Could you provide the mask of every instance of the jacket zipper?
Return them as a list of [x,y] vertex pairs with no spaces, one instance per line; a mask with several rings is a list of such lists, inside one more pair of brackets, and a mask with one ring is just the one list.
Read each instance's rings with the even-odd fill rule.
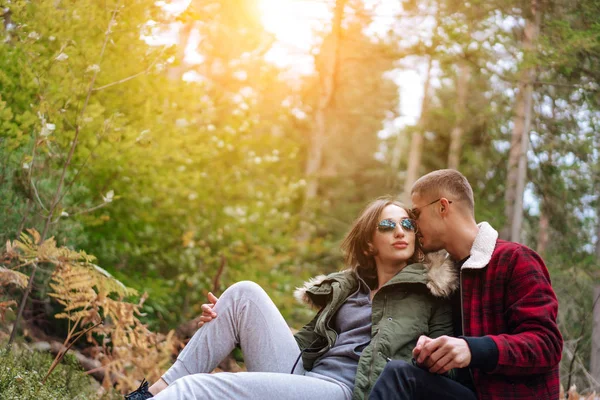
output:
[[[461,268],[459,272],[460,293],[461,313],[461,333],[463,337],[465,335],[464,322],[464,309],[463,296],[463,292],[462,265]],[[473,384],[474,385],[475,383],[473,375],[471,368],[467,367],[468,370]]]
[[[379,336],[380,331],[379,329],[376,337],[374,341],[373,350],[374,353],[377,350],[377,353],[383,356],[387,361],[387,357],[386,357],[379,351],[377,349],[377,340]],[[371,377],[373,368],[375,361],[375,354],[373,354],[369,371],[368,375],[369,379],[369,383],[370,382],[372,381]],[[384,295],[384,301],[382,313],[382,320],[385,313],[385,311],[387,303],[387,295]]]
[[460,294],[461,314],[461,335],[465,336],[464,335],[464,314],[463,293],[463,289],[462,270],[462,266],[459,272]]

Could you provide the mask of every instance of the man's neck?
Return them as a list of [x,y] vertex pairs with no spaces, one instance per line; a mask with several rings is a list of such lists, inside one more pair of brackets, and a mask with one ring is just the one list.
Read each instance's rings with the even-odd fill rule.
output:
[[467,221],[463,221],[459,224],[457,224],[458,228],[451,233],[451,241],[446,246],[446,250],[454,261],[459,261],[464,259],[469,256],[474,242],[479,230],[479,228],[473,219]]

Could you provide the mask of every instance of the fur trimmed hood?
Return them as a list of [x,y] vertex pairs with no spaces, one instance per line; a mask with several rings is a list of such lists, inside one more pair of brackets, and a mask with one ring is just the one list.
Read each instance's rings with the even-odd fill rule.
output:
[[[453,291],[457,289],[459,284],[458,277],[458,271],[454,268],[454,264],[447,252],[442,250],[438,252],[428,254],[423,264],[425,268],[425,282],[428,289],[434,296],[445,298],[449,297]],[[317,306],[311,298],[308,291],[320,286],[327,280],[332,280],[343,279],[344,275],[350,273],[350,269],[328,275],[319,275],[305,282],[303,286],[295,289],[294,296],[299,303],[307,304],[313,307]]]

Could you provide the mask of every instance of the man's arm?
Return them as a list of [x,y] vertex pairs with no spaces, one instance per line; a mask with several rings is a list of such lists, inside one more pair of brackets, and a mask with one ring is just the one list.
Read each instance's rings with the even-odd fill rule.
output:
[[508,333],[496,335],[487,335],[496,343],[498,350],[498,361],[496,367],[489,373],[499,373],[507,375],[529,375],[547,372],[553,368],[559,363],[562,354],[563,340],[556,323],[558,308],[557,298],[551,286],[548,272],[541,258],[534,251],[522,246],[518,251],[514,252],[511,258],[509,274],[505,295],[505,314],[507,319]]
[[452,368],[461,368],[467,366],[481,369],[486,372],[517,376],[544,373],[555,367],[561,359],[563,340],[556,323],[558,305],[556,297],[550,283],[548,272],[541,258],[532,250],[522,247],[511,256],[504,300],[507,321],[508,333],[478,337],[451,338],[444,336],[437,339],[420,340],[413,353],[417,362],[429,368],[431,372],[442,373]]

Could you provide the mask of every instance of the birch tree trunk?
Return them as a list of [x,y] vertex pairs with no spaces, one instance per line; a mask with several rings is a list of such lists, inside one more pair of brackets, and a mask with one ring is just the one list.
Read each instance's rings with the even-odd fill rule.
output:
[[416,131],[413,133],[410,148],[407,170],[403,194],[401,199],[407,203],[410,199],[411,189],[413,184],[417,180],[421,163],[422,150],[423,146],[423,126],[430,102],[430,85],[433,57],[429,55],[426,76],[424,86],[424,93],[422,101],[421,112]]
[[547,213],[543,204],[545,200],[542,200],[542,205],[540,209],[540,216],[538,230],[538,235],[536,252],[542,256],[543,256],[546,250],[548,244],[549,238],[549,217]]
[[[523,210],[523,198],[527,169],[527,152],[529,144],[529,131],[532,109],[533,85],[535,77],[535,67],[528,67],[522,73],[518,87],[518,91],[516,99],[511,144],[509,155],[508,168],[505,196],[505,208],[506,224],[500,235],[505,239],[518,242],[521,238]],[[530,53],[534,48],[539,32],[541,14],[537,0],[532,0],[531,7],[531,18],[526,20],[522,46],[525,54]]]
[[167,73],[168,78],[172,80],[177,81],[181,80],[184,74],[189,66],[185,61],[185,53],[193,31],[195,27],[195,23],[189,22],[182,26],[179,32],[179,42],[176,48],[176,53],[175,57],[180,62],[175,66],[172,65],[168,68]]
[[405,148],[406,142],[406,138],[400,131],[396,138],[396,142],[393,149],[392,154],[390,165],[392,170],[397,174],[402,158],[402,149]]
[[457,100],[454,111],[456,116],[456,121],[450,136],[450,144],[448,160],[448,168],[453,169],[458,169],[460,164],[460,154],[462,136],[464,132],[464,126],[466,110],[466,102],[469,82],[471,73],[470,68],[466,63],[460,63],[457,79]]
[[597,300],[600,298],[600,285],[595,287],[594,292],[594,296],[595,306],[593,310],[592,344],[591,357],[591,366],[590,371],[592,376],[598,384],[600,382],[600,301]]
[[310,141],[305,172],[307,179],[307,183],[305,193],[305,207],[316,197],[319,185],[319,177],[318,175],[323,163],[323,151],[327,136],[327,115],[335,92],[336,72],[338,68],[339,58],[339,45],[341,33],[341,26],[346,0],[336,0],[330,36],[324,40],[331,42],[329,48],[323,48],[324,52],[320,55],[324,60],[319,75],[320,82],[319,89],[319,97],[317,107],[314,118],[314,129],[310,137]]
[[[597,285],[594,289],[593,293],[594,299],[594,307],[592,312],[593,316],[592,321],[593,324],[592,329],[592,340],[591,347],[590,372],[595,381],[600,384],[600,300],[598,300],[600,296],[600,285]],[[597,211],[598,215],[598,219],[596,233],[596,246],[595,251],[597,262],[600,263],[600,205]]]

